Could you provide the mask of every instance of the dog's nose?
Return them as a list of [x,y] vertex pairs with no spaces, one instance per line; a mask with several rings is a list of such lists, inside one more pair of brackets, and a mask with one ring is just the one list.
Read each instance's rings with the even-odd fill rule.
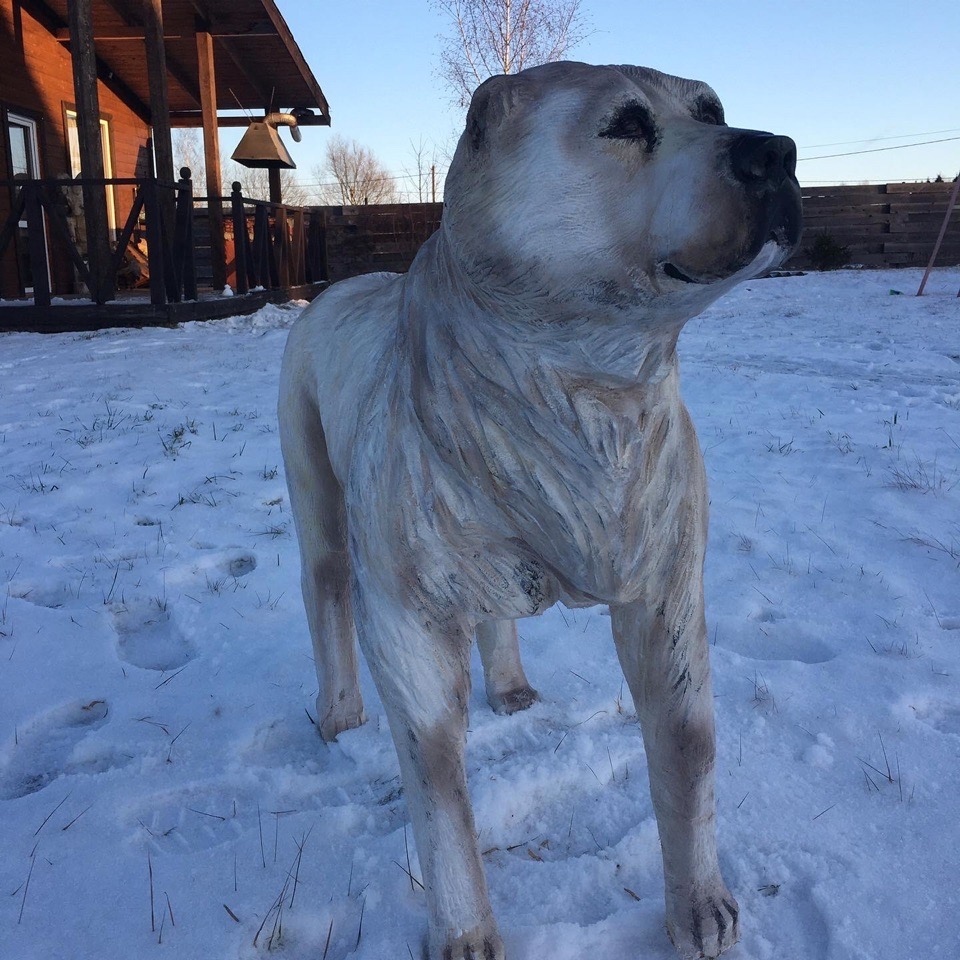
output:
[[731,149],[731,157],[734,173],[739,180],[745,183],[777,187],[787,178],[794,178],[797,159],[797,150],[794,141],[789,137],[772,135],[768,133],[750,132],[742,135],[733,142]]

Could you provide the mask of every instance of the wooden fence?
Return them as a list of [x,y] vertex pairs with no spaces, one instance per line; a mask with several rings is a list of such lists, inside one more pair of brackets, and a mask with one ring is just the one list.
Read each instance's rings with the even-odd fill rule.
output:
[[[808,251],[818,235],[824,234],[848,249],[848,262],[871,267],[924,267],[929,259],[949,201],[951,183],[910,183],[885,185],[806,187],[802,189],[804,212],[804,233],[800,248],[786,267],[798,270],[814,266]],[[439,225],[443,204],[393,204],[364,206],[322,208],[324,239],[324,278],[334,281],[359,274],[380,271],[404,272],[418,249]],[[960,210],[953,212],[937,262],[938,266],[960,264]]]
[[[808,251],[818,235],[825,235],[848,249],[848,262],[871,267],[924,267],[929,260],[950,199],[952,183],[900,183],[883,185],[808,187],[802,189],[804,231],[800,249],[789,262],[788,267],[803,268],[812,266]],[[960,212],[953,211],[937,260],[937,266],[960,264]]]
[[387,204],[315,208],[322,213],[324,257],[324,279],[335,281],[360,274],[383,271],[392,272],[405,272],[422,244],[439,227],[443,206],[442,202],[416,204]]

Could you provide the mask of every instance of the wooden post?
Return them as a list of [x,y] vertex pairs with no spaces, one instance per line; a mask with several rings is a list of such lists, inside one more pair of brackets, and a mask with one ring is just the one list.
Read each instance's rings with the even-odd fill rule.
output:
[[27,182],[22,187],[25,204],[24,214],[28,227],[28,250],[33,289],[34,306],[45,307],[50,305],[51,299],[48,275],[48,265],[44,233],[43,212],[40,197],[40,184]]
[[[91,7],[91,0],[68,0],[67,5],[74,87],[77,115],[78,139],[82,177],[86,180],[104,180],[103,152],[101,134],[96,57]],[[115,279],[111,271],[112,258],[108,234],[108,222],[105,189],[103,185],[83,185],[84,210],[87,238],[87,258],[92,281],[90,294],[98,304],[115,298]]]
[[195,251],[193,232],[193,197],[191,171],[187,166],[180,169],[176,214],[176,225],[174,233],[175,259],[178,271],[178,289],[184,300],[198,300],[196,276]]
[[[917,296],[922,295],[938,254],[948,226],[949,221],[957,201],[960,190],[960,173],[953,185],[942,225],[931,256],[917,292]],[[956,296],[960,297],[960,290]]]
[[234,235],[234,248],[236,283],[236,294],[246,294],[249,290],[248,267],[248,251],[249,243],[248,239],[246,215],[240,182],[236,181],[232,184],[231,200]]
[[[175,229],[176,192],[165,185],[173,183],[175,176],[169,111],[166,56],[165,52],[161,0],[142,0],[142,16],[145,33],[146,61],[150,96],[151,132],[155,175],[163,184],[159,190],[159,214],[162,220],[165,249],[170,248],[175,258],[180,258],[180,249],[173,250],[172,240]],[[167,295],[170,302],[179,302],[182,291],[181,271],[171,263],[167,275]]]
[[266,205],[259,203],[255,207],[253,247],[252,253],[254,268],[254,277],[255,285],[268,289],[276,286],[275,279],[276,271],[272,253],[270,237],[269,218]]
[[277,281],[276,286],[283,288],[290,288],[291,283],[292,252],[289,226],[287,216],[287,209],[283,206],[274,209],[274,243],[275,259],[277,263]]
[[217,120],[217,107],[213,44],[213,37],[205,28],[205,24],[198,23],[196,36],[199,70],[208,210],[211,236],[212,282],[215,290],[222,291],[226,284],[226,260],[223,219],[222,197],[223,193]]
[[306,248],[305,215],[302,207],[293,209],[293,229],[291,246],[292,268],[291,285],[301,285],[306,283]]
[[278,205],[282,203],[282,190],[280,172],[280,168],[268,168],[269,190],[269,198],[271,203]]
[[[174,183],[174,168],[172,142],[169,113],[166,58],[165,54],[161,0],[142,0],[142,15],[144,24],[148,81],[150,93],[151,124],[156,176],[165,183]],[[171,201],[169,208],[171,215],[173,206]],[[165,193],[161,191],[161,197],[166,198]]]
[[145,179],[141,187],[144,198],[144,209],[146,224],[150,296],[152,304],[158,306],[166,303],[168,283],[167,272],[167,257],[165,253],[162,221],[160,214],[157,183],[154,178]]

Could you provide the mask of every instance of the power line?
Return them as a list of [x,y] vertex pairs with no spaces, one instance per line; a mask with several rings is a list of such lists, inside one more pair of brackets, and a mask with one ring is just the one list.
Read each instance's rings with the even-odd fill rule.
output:
[[[357,178],[357,182],[368,183],[370,184],[390,181],[405,180],[411,180],[415,181],[428,179],[431,171],[427,170],[420,174],[391,175],[382,177],[361,177]],[[339,182],[322,182],[298,180],[303,186],[316,187],[335,187],[339,186]]]
[[854,151],[820,156],[798,158],[798,162],[810,160],[817,160],[859,155],[903,149],[913,147],[955,141],[960,140],[960,136],[940,139],[908,144],[904,144],[858,151]]
[[952,129],[933,131],[902,135],[894,135],[883,137],[876,137],[859,140],[817,144],[804,146],[800,149],[816,149],[848,145],[854,145],[864,143],[871,143],[897,139],[906,139],[923,136],[938,136],[942,134],[955,133],[960,132],[956,127]]

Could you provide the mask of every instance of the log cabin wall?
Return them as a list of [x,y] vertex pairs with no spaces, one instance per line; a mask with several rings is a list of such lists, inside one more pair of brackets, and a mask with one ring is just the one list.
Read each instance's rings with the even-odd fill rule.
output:
[[[0,180],[12,175],[6,132],[7,115],[11,112],[28,117],[37,123],[40,177],[70,176],[70,162],[66,131],[66,110],[73,107],[75,98],[69,46],[61,43],[16,0],[0,0],[0,121],[3,125],[3,134],[0,138]],[[109,125],[112,175],[115,179],[147,175],[150,169],[148,154],[149,127],[103,83],[98,83],[101,116]],[[66,255],[59,251],[56,238],[48,231],[52,290],[56,294],[73,292],[74,280],[73,269]],[[114,188],[114,213],[118,228],[122,226],[133,198],[133,187]],[[15,283],[16,257],[11,248],[0,263],[5,290]],[[10,209],[10,198],[6,190],[0,190],[0,224],[6,219]]]

